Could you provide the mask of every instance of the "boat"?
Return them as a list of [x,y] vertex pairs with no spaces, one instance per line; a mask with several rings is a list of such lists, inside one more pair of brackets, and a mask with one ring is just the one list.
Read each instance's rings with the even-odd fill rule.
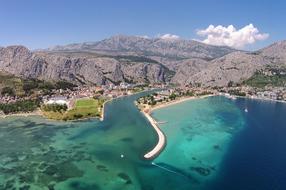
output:
[[229,97],[233,100],[234,100],[238,99],[234,96],[231,96]]
[[167,123],[167,121],[158,121],[157,124],[163,124]]

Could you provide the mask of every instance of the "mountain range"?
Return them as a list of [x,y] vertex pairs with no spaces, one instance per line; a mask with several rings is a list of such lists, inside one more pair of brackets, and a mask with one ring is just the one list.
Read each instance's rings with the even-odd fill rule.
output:
[[45,80],[64,80],[79,84],[107,84],[112,83],[117,84],[123,81],[130,83],[164,83],[168,82],[183,85],[192,85],[199,84],[203,86],[226,86],[230,81],[234,83],[240,83],[250,78],[258,71],[271,67],[279,68],[286,67],[286,41],[277,42],[265,48],[254,52],[241,51],[229,47],[208,45],[203,43],[191,40],[174,39],[149,38],[134,36],[126,36],[120,35],[96,42],[80,43],[54,47],[46,49],[31,51],[23,46],[11,46],[0,48],[0,71],[6,72],[20,77],[29,78],[35,78]]

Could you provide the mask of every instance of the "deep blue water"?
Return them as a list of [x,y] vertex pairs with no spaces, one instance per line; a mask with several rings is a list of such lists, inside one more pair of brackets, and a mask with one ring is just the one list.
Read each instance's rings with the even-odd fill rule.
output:
[[211,189],[252,190],[286,190],[286,104],[276,102],[245,99],[239,99],[234,103],[242,110],[248,108],[249,113],[245,113],[245,121],[246,126],[236,135],[235,135],[223,160],[221,165],[221,169],[218,176],[214,182],[209,185],[207,189]]

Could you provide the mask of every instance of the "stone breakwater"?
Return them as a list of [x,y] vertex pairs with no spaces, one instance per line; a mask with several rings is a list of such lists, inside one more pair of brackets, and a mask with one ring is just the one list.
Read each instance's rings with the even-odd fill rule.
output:
[[160,129],[158,126],[156,121],[147,113],[143,111],[142,113],[144,114],[144,115],[148,120],[157,133],[158,137],[158,142],[156,146],[150,151],[144,155],[144,158],[148,159],[152,159],[159,155],[159,154],[164,148],[166,144],[166,138],[164,134]]

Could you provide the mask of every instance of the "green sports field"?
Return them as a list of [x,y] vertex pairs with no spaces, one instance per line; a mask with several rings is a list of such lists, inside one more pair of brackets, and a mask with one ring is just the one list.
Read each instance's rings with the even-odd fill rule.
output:
[[74,108],[63,113],[59,112],[54,112],[44,113],[47,117],[51,119],[64,120],[73,120],[86,118],[93,117],[100,117],[102,111],[102,107],[105,100],[101,99],[87,98],[83,98],[85,99],[80,99],[76,100]]

